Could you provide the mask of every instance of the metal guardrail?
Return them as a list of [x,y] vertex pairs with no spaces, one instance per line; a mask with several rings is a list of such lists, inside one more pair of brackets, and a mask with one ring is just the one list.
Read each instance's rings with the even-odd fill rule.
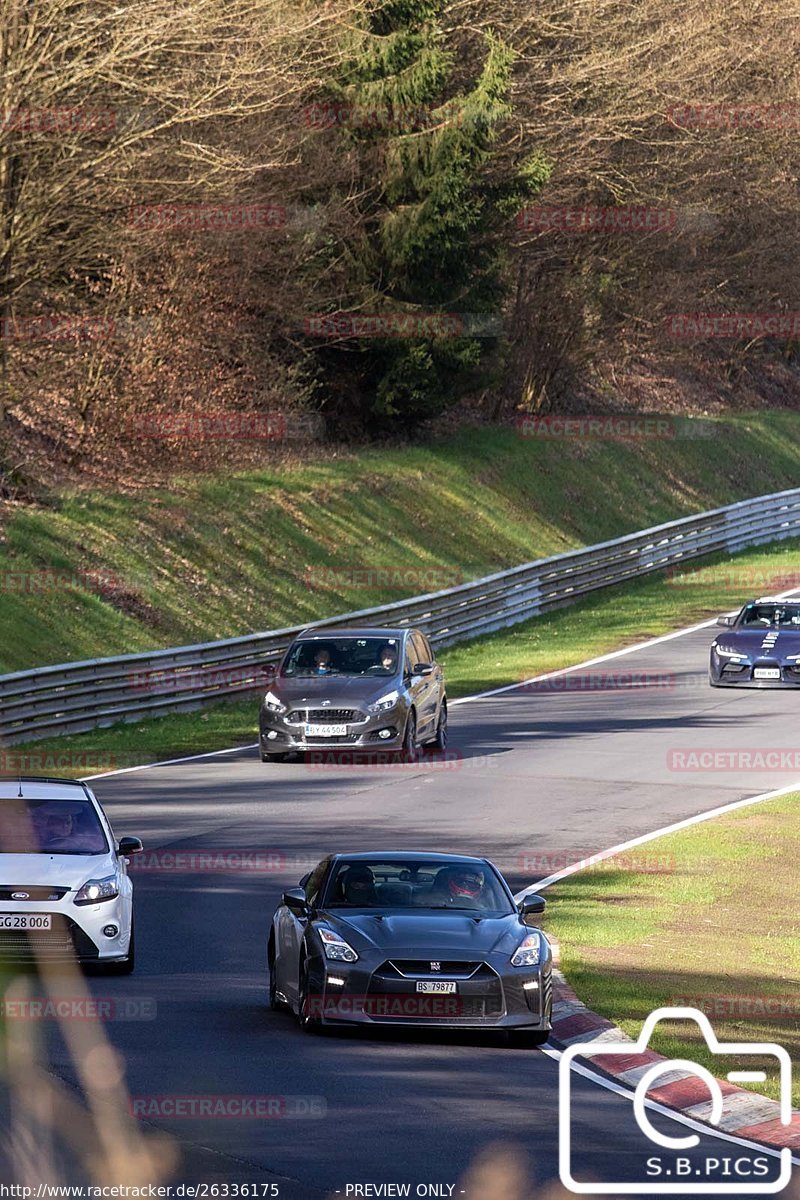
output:
[[590,592],[719,551],[735,552],[743,548],[800,535],[800,488],[752,499],[668,523],[607,542],[541,559],[442,591],[297,626],[202,644],[45,667],[0,676],[0,738],[9,744],[58,734],[83,732],[119,721],[196,708],[210,701],[265,689],[262,666],[279,660],[296,634],[309,626],[320,629],[346,624],[420,627],[439,648],[505,627],[552,610]]

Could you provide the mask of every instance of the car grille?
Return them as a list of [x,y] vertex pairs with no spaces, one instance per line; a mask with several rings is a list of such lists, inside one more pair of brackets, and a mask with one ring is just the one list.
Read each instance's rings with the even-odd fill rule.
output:
[[315,723],[335,723],[339,724],[360,721],[364,719],[364,714],[358,710],[326,708],[322,709],[295,709],[287,715],[287,721],[293,724],[299,724],[308,722]]
[[81,960],[98,959],[99,953],[98,948],[84,932],[70,918],[54,915],[51,930],[31,932],[0,929],[0,960],[19,962],[35,962],[38,958],[55,959],[72,959],[77,956]]
[[[477,961],[468,962],[462,961],[425,959],[427,960],[392,960],[385,962],[379,970],[379,974],[407,978],[424,978],[428,979],[445,978],[469,979],[482,976],[493,977],[495,973],[485,963]],[[433,961],[439,962],[439,967],[434,969],[431,965]]]
[[[6,902],[47,901],[59,901],[70,891],[68,887],[32,886],[21,884],[19,885],[0,885],[0,901]],[[28,893],[24,900],[16,901],[15,893]]]

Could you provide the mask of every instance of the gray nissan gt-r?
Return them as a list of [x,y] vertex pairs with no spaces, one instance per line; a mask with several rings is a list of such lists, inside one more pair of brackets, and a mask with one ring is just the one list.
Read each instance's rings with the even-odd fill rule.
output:
[[269,995],[272,1008],[290,1008],[308,1032],[334,1025],[392,1025],[509,1030],[516,1040],[539,1045],[549,1038],[552,1008],[552,957],[549,943],[535,922],[546,906],[543,897],[529,893],[518,905],[500,872],[487,859],[445,854],[403,851],[328,855],[297,887],[285,892],[273,917],[268,940]]
[[746,603],[736,616],[720,616],[716,622],[727,631],[717,635],[710,647],[709,680],[711,686],[800,687],[800,600],[784,600],[777,598],[762,598]]

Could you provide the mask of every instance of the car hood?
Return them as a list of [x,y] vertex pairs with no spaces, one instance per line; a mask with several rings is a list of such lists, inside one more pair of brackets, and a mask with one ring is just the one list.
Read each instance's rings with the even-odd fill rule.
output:
[[343,914],[338,910],[329,910],[319,916],[357,949],[365,942],[382,952],[397,953],[402,950],[413,955],[471,959],[508,947],[509,956],[530,930],[516,913],[496,918],[444,911],[405,913],[388,911],[377,914],[365,911]]
[[784,657],[800,654],[800,631],[783,630],[777,631],[766,626],[758,629],[732,629],[727,632],[721,632],[716,638],[714,644],[729,649],[734,649],[750,655],[756,654],[766,657]]
[[0,886],[18,885],[45,886],[59,886],[77,890],[90,878],[98,878],[112,874],[116,869],[111,855],[106,853],[97,855],[62,855],[1,853],[0,858]]
[[287,678],[277,677],[269,684],[269,688],[283,703],[297,707],[320,707],[325,700],[325,707],[350,707],[355,704],[374,702],[389,692],[402,686],[399,676],[333,676],[307,676]]

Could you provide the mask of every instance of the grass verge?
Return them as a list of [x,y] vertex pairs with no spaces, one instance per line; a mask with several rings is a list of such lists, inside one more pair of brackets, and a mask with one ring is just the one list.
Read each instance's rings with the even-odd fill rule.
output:
[[[604,590],[569,607],[493,635],[452,648],[442,654],[450,699],[527,679],[675,629],[737,606],[747,595],[800,586],[800,542],[789,541],[686,568],[682,574],[665,577],[662,572],[650,578]],[[241,701],[217,704],[205,710],[116,725],[103,730],[17,746],[0,753],[0,767],[4,772],[47,773],[77,776],[252,743],[256,737],[258,697]],[[705,671],[706,661],[698,660],[698,671]]]
[[[588,1007],[614,1021],[631,1036],[637,1036],[647,1015],[659,1006],[689,1005],[707,1013],[720,1040],[782,1044],[796,1063],[800,1055],[800,941],[797,937],[800,902],[796,865],[800,854],[800,794],[795,793],[755,805],[648,843],[637,852],[662,866],[661,872],[639,872],[626,854],[626,869],[616,869],[613,857],[550,887],[547,928],[561,943],[562,967],[573,988]],[[688,1058],[720,1076],[720,1060],[708,1052],[694,1022],[674,1022],[658,1028],[652,1047],[670,1058]],[[773,1069],[766,1084],[753,1084],[751,1089],[778,1099],[777,1080]],[[800,1107],[800,1082],[795,1071],[793,1104]]]
[[[668,420],[674,437],[649,441],[525,438],[506,428],[470,429],[428,445],[375,449],[296,467],[183,478],[138,495],[92,492],[51,495],[43,505],[7,508],[0,538],[0,672],[220,638],[308,621],[435,590],[540,557],[610,538],[750,496],[795,486],[800,468],[800,413],[769,411],[698,422]],[[710,436],[696,437],[699,424]]]

